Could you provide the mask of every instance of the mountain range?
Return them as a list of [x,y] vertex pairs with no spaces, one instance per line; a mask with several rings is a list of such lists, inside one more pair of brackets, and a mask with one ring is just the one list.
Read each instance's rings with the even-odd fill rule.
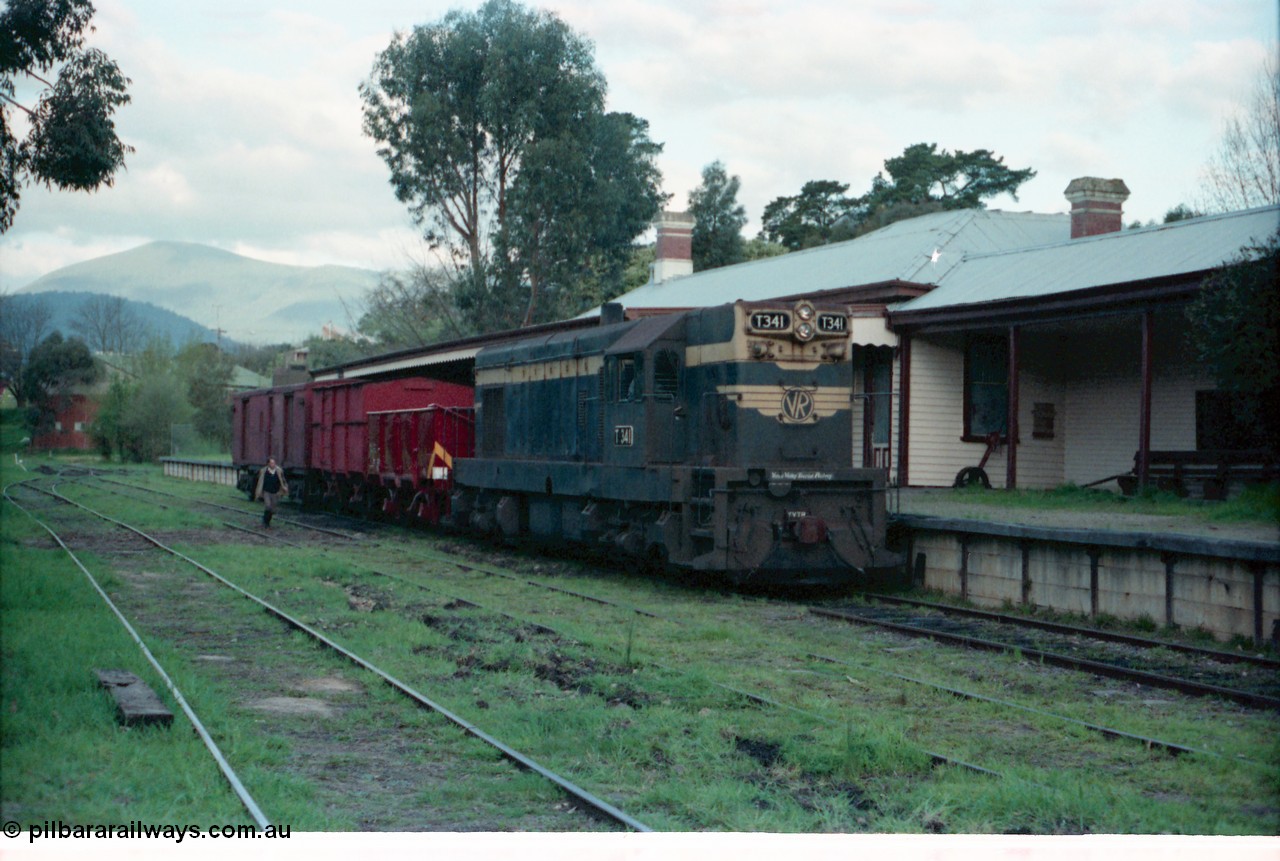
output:
[[[175,347],[180,347],[191,341],[212,342],[219,340],[218,333],[182,315],[148,303],[125,299],[126,311],[141,323],[143,332],[168,339]],[[101,294],[77,291],[72,292],[58,290],[16,294],[10,298],[16,311],[21,312],[27,303],[40,302],[49,311],[49,319],[46,334],[58,330],[65,338],[77,334],[76,324],[85,302],[96,298]]]
[[304,267],[264,262],[200,244],[164,241],[70,265],[49,273],[20,289],[19,295],[57,292],[106,294],[148,304],[179,314],[210,330],[219,329],[233,340],[254,344],[288,342],[299,343],[331,322],[346,328],[349,307],[354,313],[365,293],[379,282],[379,272],[335,265]]

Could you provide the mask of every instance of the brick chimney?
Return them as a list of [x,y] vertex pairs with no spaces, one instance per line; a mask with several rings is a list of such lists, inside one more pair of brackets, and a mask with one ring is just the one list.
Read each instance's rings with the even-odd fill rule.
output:
[[1093,177],[1082,177],[1071,181],[1063,194],[1072,203],[1071,218],[1071,239],[1119,231],[1123,226],[1122,205],[1131,193],[1123,181],[1119,179],[1104,179]]
[[689,213],[664,211],[655,219],[656,237],[656,258],[651,271],[651,283],[662,283],[668,280],[692,274],[693,268],[691,244],[694,219]]

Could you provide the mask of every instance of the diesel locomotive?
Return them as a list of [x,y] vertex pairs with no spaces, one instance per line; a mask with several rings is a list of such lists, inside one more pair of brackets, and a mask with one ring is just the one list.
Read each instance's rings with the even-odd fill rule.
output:
[[475,456],[458,460],[448,522],[510,539],[602,546],[654,566],[722,573],[737,585],[846,583],[899,566],[900,559],[886,549],[886,471],[852,467],[852,362],[849,352],[849,317],[843,307],[801,302],[742,303],[625,321],[618,306],[606,306],[599,327],[557,333],[481,350],[475,358]]

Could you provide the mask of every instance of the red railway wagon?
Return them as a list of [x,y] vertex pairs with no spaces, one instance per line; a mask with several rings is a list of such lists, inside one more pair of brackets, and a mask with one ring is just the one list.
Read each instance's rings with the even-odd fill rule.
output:
[[[452,470],[443,479],[432,479],[433,471],[438,465],[432,458],[437,442],[449,457],[471,455],[475,443],[471,413],[474,391],[469,387],[426,378],[404,378],[385,382],[339,381],[312,384],[310,398],[311,456],[303,502],[368,514],[409,515],[432,520],[440,514],[438,492],[447,492],[435,482],[452,483]],[[449,452],[449,444],[459,448]]]
[[368,412],[369,468],[368,507],[387,519],[410,519],[432,524],[448,513],[453,481],[453,457],[471,457],[474,452],[474,411],[470,406],[460,407],[433,405],[427,408]]
[[350,382],[341,382],[312,384],[309,418],[311,430],[311,445],[306,502],[313,502],[318,493],[330,495],[324,488],[324,483],[337,481],[339,477],[358,477],[364,473],[367,450],[363,396],[365,384],[361,381]]
[[238,487],[251,496],[255,488],[257,473],[266,463],[269,457],[274,457],[290,480],[302,481],[307,472],[310,425],[308,416],[309,384],[297,384],[269,389],[261,389],[237,394],[233,399],[232,461],[238,472]]

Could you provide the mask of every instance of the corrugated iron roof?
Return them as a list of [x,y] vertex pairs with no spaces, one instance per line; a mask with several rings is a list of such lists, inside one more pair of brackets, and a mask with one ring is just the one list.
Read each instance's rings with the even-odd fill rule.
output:
[[1200,272],[1215,268],[1236,257],[1245,245],[1262,243],[1280,227],[1280,206],[1272,206],[1087,237],[1044,246],[965,256],[958,266],[951,267],[934,290],[897,308],[902,313],[1063,294],[1081,290]]
[[[741,300],[754,301],[803,292],[808,293],[895,280],[926,284],[938,283],[965,255],[1019,248],[1065,240],[1070,234],[1070,218],[1065,214],[1014,213],[997,210],[960,210],[935,213],[895,223],[855,239],[775,257],[701,272],[657,284],[647,284],[614,300],[629,308],[676,308],[707,307]],[[582,316],[597,314],[595,309]]]
[[267,387],[271,385],[270,377],[258,374],[246,368],[236,365],[233,369],[231,378],[228,384],[231,388],[247,390]]

